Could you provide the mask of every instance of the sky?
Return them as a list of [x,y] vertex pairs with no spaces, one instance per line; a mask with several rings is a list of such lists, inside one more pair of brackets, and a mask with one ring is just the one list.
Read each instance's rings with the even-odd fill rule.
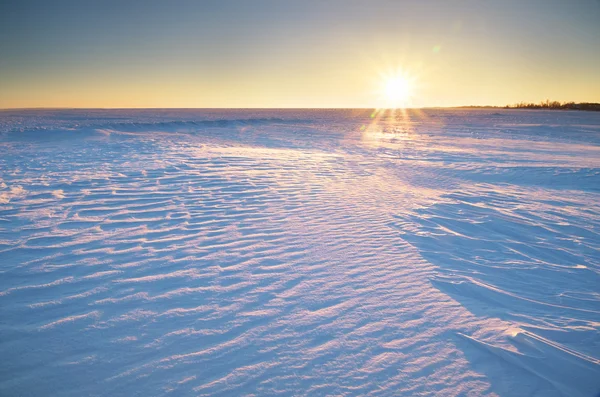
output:
[[514,0],[491,1],[311,0],[293,1],[273,0],[163,1],[147,0],[61,1],[0,0],[0,108],[58,107],[109,108],[255,108],[384,107],[389,102],[384,90],[397,75],[410,82],[410,95],[403,103],[412,107],[479,105],[504,105],[522,101],[552,100],[600,103],[600,0]]

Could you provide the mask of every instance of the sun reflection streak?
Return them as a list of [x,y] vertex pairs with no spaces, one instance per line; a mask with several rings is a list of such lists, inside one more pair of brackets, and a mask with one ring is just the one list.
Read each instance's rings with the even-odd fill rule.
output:
[[387,109],[381,108],[373,111],[370,116],[371,121],[367,124],[363,124],[360,128],[361,136],[361,141],[371,147],[387,146],[391,143],[413,139],[415,134],[414,125],[411,113],[417,113],[416,109],[396,108]]

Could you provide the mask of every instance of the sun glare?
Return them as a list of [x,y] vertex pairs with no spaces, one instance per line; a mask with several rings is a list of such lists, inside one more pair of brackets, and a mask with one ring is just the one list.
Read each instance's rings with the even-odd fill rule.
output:
[[414,92],[414,79],[405,73],[397,72],[382,77],[382,84],[381,95],[387,108],[405,108],[410,106]]

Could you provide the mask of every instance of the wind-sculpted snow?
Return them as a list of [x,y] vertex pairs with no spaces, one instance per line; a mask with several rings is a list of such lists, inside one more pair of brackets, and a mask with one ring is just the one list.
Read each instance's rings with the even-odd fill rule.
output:
[[553,396],[597,396],[600,384],[600,114],[576,112],[461,110],[427,110],[393,114],[367,111],[83,110],[30,111],[0,111],[0,396],[326,395]]

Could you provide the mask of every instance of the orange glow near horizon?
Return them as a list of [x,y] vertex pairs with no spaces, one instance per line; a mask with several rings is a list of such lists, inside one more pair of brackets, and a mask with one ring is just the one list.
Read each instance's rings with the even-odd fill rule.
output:
[[[90,79],[88,72],[74,71],[68,68],[45,75],[18,78],[2,81],[3,89],[0,93],[0,108],[285,108],[345,108],[392,109],[480,105],[504,106],[520,101],[538,102],[547,98],[594,102],[594,92],[588,89],[594,85],[575,85],[564,82],[564,91],[579,92],[562,98],[552,97],[544,76],[534,76],[516,88],[493,77],[496,71],[468,66],[459,67],[446,60],[444,66],[439,63],[440,52],[430,52],[431,59],[421,60],[408,49],[395,56],[390,55],[391,49],[379,48],[370,53],[355,54],[352,61],[340,56],[327,62],[328,68],[304,69],[312,60],[281,60],[288,68],[274,69],[269,65],[264,65],[264,70],[248,67],[248,70],[207,70],[202,74],[190,66],[170,65],[159,71],[143,68],[134,77],[117,69],[92,69],[94,78]],[[514,82],[520,80],[510,71],[503,71],[504,78]]]

